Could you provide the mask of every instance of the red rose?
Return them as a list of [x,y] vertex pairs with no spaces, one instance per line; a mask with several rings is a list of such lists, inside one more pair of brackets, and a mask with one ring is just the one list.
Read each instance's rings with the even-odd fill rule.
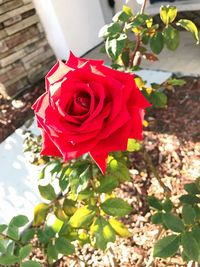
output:
[[144,109],[150,105],[140,92],[135,83],[133,75],[113,70],[103,65],[103,61],[88,60],[75,57],[71,52],[67,64],[60,61],[50,70],[46,77],[46,91],[36,102],[33,106],[38,122],[38,126],[42,129],[43,139],[43,146],[41,154],[52,156],[61,156],[66,161],[70,159],[78,157],[88,152],[98,165],[103,173],[106,171],[106,159],[110,151],[122,150],[126,150],[127,146],[128,138],[142,139],[142,125]]

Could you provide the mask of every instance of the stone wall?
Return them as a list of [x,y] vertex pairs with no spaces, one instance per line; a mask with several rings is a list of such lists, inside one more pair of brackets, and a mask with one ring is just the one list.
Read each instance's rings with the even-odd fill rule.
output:
[[44,31],[32,2],[31,0],[0,0],[0,93],[6,96],[12,96],[41,79],[52,66],[55,62],[55,56],[46,39]]

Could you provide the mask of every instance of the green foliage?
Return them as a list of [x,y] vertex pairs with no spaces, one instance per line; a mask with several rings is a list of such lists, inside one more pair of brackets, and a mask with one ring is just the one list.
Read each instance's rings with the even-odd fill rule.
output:
[[161,32],[157,32],[151,37],[150,42],[150,46],[152,51],[156,54],[160,54],[164,47],[164,40],[163,36]]
[[175,232],[178,232],[179,233],[184,231],[184,225],[181,219],[177,216],[171,213],[165,213],[162,215],[162,219],[165,226],[169,229]]
[[150,206],[157,210],[153,215],[151,219],[152,223],[161,225],[165,229],[170,229],[172,232],[179,233],[179,235],[173,234],[165,237],[156,242],[154,249],[154,257],[166,258],[172,256],[178,251],[179,247],[183,250],[182,255],[183,261],[191,261],[200,262],[200,216],[199,197],[200,193],[199,186],[199,177],[195,182],[187,184],[183,188],[189,193],[184,195],[179,198],[180,202],[179,208],[182,206],[181,214],[177,214],[173,204],[169,198],[163,201],[158,200],[154,197],[151,197],[149,202]]
[[30,261],[28,261],[21,263],[21,267],[41,267],[43,266],[39,263],[38,262],[29,260]]
[[175,235],[171,235],[166,237],[165,237],[161,239],[156,243],[154,247],[154,251],[153,253],[154,257],[166,258],[171,257],[176,253],[179,247],[179,242],[180,244],[179,237],[180,236]]
[[197,242],[193,236],[191,232],[185,232],[184,234],[183,232],[181,239],[181,243],[183,247],[184,252],[187,256],[190,259],[197,262],[199,261],[200,253],[199,247]]
[[107,248],[107,244],[110,242],[114,242],[115,240],[115,233],[109,222],[105,220],[102,216],[97,217],[94,222],[91,226],[90,229],[90,231],[94,244],[95,247],[100,249],[104,250]]
[[63,254],[64,255],[70,255],[74,253],[75,252],[75,248],[74,245],[71,244],[67,239],[63,237],[58,237],[60,238],[56,239],[55,243],[55,247],[59,253]]
[[163,34],[165,43],[168,49],[174,51],[177,49],[180,43],[180,36],[179,31],[171,26],[168,26],[168,27],[164,29]]
[[38,187],[40,194],[44,199],[51,200],[51,201],[55,199],[56,198],[56,194],[52,185],[51,184],[47,184],[49,185],[43,186],[39,185]]
[[118,198],[108,198],[108,199],[104,201],[101,205],[102,210],[107,214],[110,215],[120,217],[124,216],[128,214],[132,211],[132,207],[126,202],[122,199]]

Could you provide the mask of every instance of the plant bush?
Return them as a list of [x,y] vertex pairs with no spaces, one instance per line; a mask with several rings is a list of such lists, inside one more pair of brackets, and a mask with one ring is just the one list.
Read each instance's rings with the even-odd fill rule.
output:
[[[200,177],[192,183],[185,185],[186,194],[181,196],[178,203],[174,204],[172,200],[171,191],[163,182],[143,144],[134,139],[129,139],[126,151],[111,152],[107,160],[107,166],[106,173],[102,172],[88,153],[77,158],[66,161],[57,157],[41,156],[40,152],[42,144],[42,138],[34,135],[27,130],[26,134],[25,151],[32,151],[32,163],[44,165],[38,181],[38,189],[44,201],[36,206],[34,210],[34,221],[30,223],[26,216],[20,215],[14,217],[8,225],[0,225],[0,265],[7,266],[17,263],[22,267],[38,267],[42,265],[30,258],[34,245],[38,247],[47,258],[49,266],[53,266],[64,256],[73,257],[87,266],[87,263],[76,255],[76,249],[87,244],[104,251],[111,250],[110,243],[115,242],[116,236],[127,238],[132,235],[120,219],[131,214],[132,208],[129,203],[115,195],[114,190],[123,183],[130,180],[129,168],[131,164],[129,154],[142,151],[146,163],[164,191],[164,199],[159,199],[154,196],[148,196],[149,207],[154,211],[151,219],[152,223],[159,226],[159,231],[153,252],[153,257],[168,258],[179,252],[185,262],[200,262]],[[112,23],[103,27],[99,35],[105,39],[105,48],[104,50],[112,60],[111,68],[130,73],[139,69],[143,59],[154,61],[158,60],[157,56],[164,47],[172,51],[176,50],[180,42],[180,37],[178,27],[182,27],[191,32],[198,43],[198,30],[192,21],[182,19],[176,22],[177,9],[173,6],[161,6],[160,15],[163,25],[153,24],[153,17],[144,13],[146,0],[144,2],[139,13],[135,15],[128,6],[124,6],[122,11],[115,15]],[[167,98],[162,88],[157,84],[153,84],[149,88],[140,77],[136,76],[135,81],[145,97],[154,107],[159,108],[166,106]],[[182,85],[185,81],[176,79],[169,79],[164,86]]]

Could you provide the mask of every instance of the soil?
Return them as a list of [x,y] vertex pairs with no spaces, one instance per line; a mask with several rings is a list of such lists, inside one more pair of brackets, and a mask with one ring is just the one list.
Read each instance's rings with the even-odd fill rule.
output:
[[[183,188],[184,184],[192,181],[200,175],[200,90],[200,78],[185,77],[186,83],[183,87],[178,87],[173,91],[167,91],[168,99],[168,106],[163,109],[155,109],[150,112],[147,117],[149,125],[144,132],[144,140],[146,147],[159,171],[161,177],[165,184],[171,189],[175,201],[183,192]],[[133,212],[123,220],[131,232],[133,236],[127,239],[117,239],[116,243],[112,245],[112,251],[114,251],[116,262],[120,267],[137,267],[141,266],[148,267],[163,267],[165,266],[172,267],[187,266],[182,261],[180,255],[175,255],[172,259],[162,260],[156,259],[152,260],[152,248],[155,238],[159,231],[158,227],[154,225],[150,222],[151,213],[146,201],[147,194],[154,194],[158,197],[162,197],[163,191],[154,177],[150,172],[146,166],[141,153],[132,154],[132,169],[130,170],[132,175],[132,181],[122,185],[121,188],[117,189],[116,194],[129,202],[133,207]],[[16,110],[12,105],[11,100],[5,103],[1,100],[0,110],[5,110],[0,119],[3,120],[3,128],[0,133],[1,140],[11,133],[16,126],[16,120],[21,125],[29,112],[27,106],[31,106],[39,92],[38,89],[27,95],[28,100],[21,95],[20,100],[25,102],[25,106]],[[88,266],[97,267],[103,267],[112,266],[113,257],[110,252],[105,255],[100,250],[94,250],[89,246],[84,246],[83,250],[78,250],[77,255],[87,261]],[[76,266],[79,267],[83,266],[74,259],[64,258],[54,267]],[[40,251],[36,250],[33,253],[32,258],[42,263],[42,266],[48,266],[43,256]]]
[[44,82],[43,80],[36,85],[35,86],[30,88],[19,95],[15,98],[14,99],[10,98],[6,99],[0,93],[0,143],[16,130],[18,128],[22,126],[27,120],[29,118],[33,116],[33,112],[31,108],[32,105],[38,97],[39,96],[45,91]]

